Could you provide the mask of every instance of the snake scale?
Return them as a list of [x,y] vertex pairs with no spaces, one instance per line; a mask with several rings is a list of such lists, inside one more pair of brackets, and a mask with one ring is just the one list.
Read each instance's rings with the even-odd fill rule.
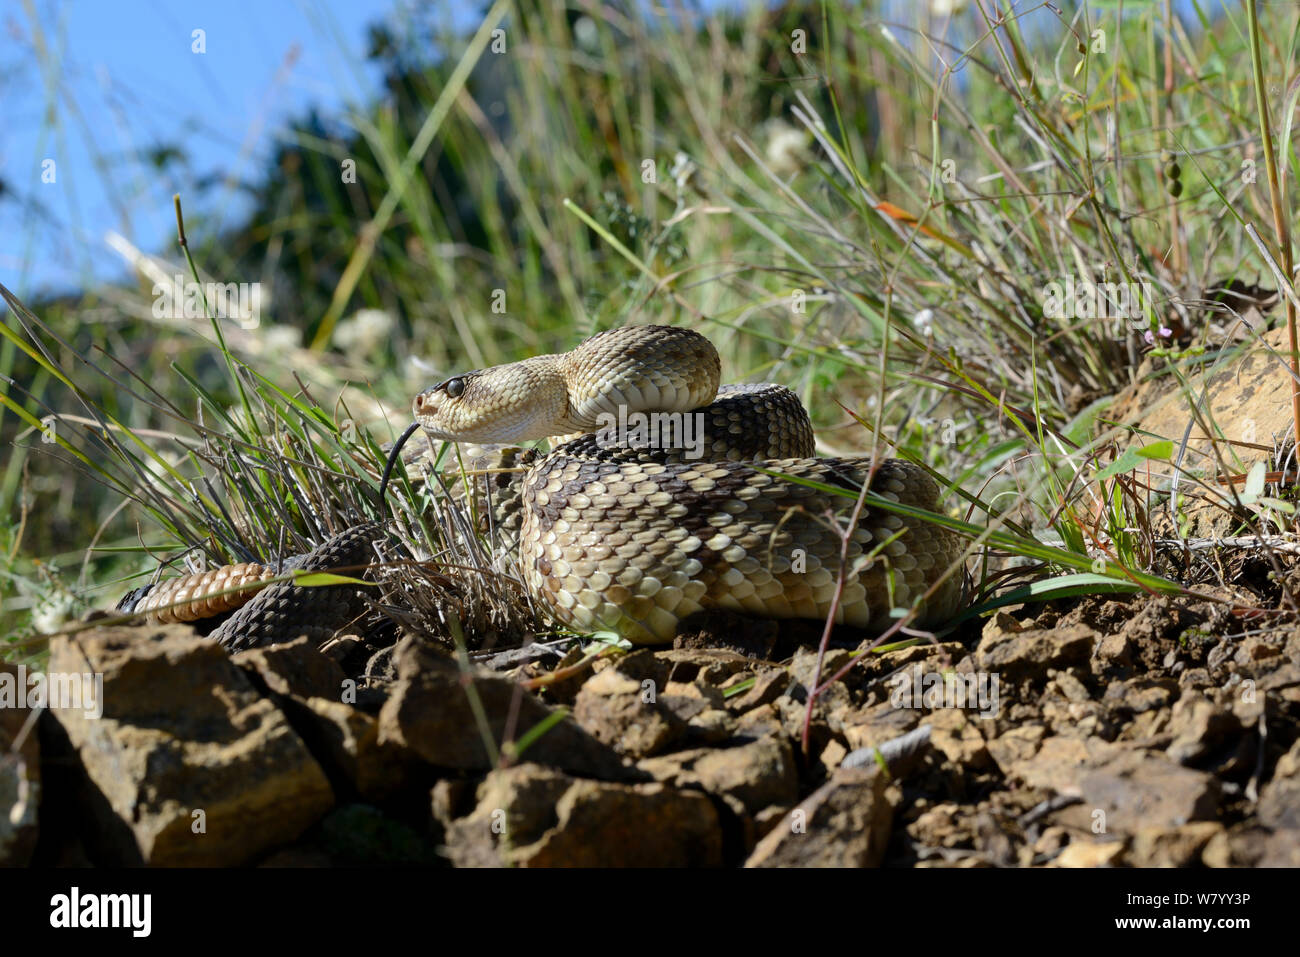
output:
[[[684,617],[713,608],[759,617],[825,619],[834,601],[842,556],[846,572],[835,620],[878,632],[892,623],[895,609],[916,606],[918,627],[939,626],[956,612],[962,600],[962,545],[956,535],[937,525],[866,504],[845,543],[844,535],[864,482],[881,498],[927,511],[935,510],[939,487],[922,468],[904,460],[813,457],[812,425],[794,392],[772,385],[720,386],[720,358],[709,339],[689,329],[654,325],[621,327],[592,336],[568,353],[540,356],[452,377],[415,397],[414,420],[431,440],[498,444],[569,436],[512,476],[507,489],[521,515],[516,546],[519,573],[531,593],[560,623],[578,631],[612,630],[638,645],[671,642]],[[242,566],[205,574],[208,582],[230,583],[245,575],[255,595],[211,636],[232,648],[251,647],[308,634],[321,640],[359,613],[355,591],[341,586],[307,589],[286,581],[263,588],[266,569]],[[348,529],[293,562],[310,571],[366,563],[381,529],[369,524]],[[207,613],[204,581],[192,576],[118,607],[159,616],[149,605],[176,604],[169,614],[181,619]]]

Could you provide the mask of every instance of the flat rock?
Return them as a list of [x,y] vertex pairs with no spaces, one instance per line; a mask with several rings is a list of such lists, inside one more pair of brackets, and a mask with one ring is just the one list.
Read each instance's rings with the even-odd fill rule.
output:
[[975,663],[977,670],[998,673],[1008,680],[1017,681],[1045,678],[1047,668],[1063,669],[1078,665],[1086,665],[1100,636],[1095,630],[1085,624],[1075,624],[1063,628],[1026,630],[1016,633],[1005,631],[1000,628],[987,628],[975,653]]
[[1091,868],[1115,866],[1123,862],[1125,851],[1125,841],[1095,841],[1086,839],[1073,841],[1056,856],[1051,863],[1053,867],[1070,868]]
[[654,652],[654,657],[668,668],[668,680],[676,682],[690,682],[701,678],[715,684],[719,684],[730,676],[750,668],[755,664],[753,660],[737,653],[721,649],[673,649]]
[[339,700],[344,692],[345,675],[339,664],[331,657],[321,652],[304,636],[291,642],[236,652],[230,659],[274,694],[293,695],[300,698],[319,697]]
[[746,867],[871,867],[880,864],[886,848],[893,819],[893,805],[887,795],[888,781],[877,765],[837,770],[830,780],[778,822],[758,843],[746,863]]
[[1192,764],[1202,760],[1230,736],[1241,733],[1241,724],[1236,715],[1202,695],[1194,692],[1185,692],[1172,708],[1169,732],[1175,737],[1166,750],[1170,758],[1181,764]]
[[478,788],[478,805],[469,816],[449,822],[446,841],[447,853],[457,866],[597,867],[716,867],[722,864],[722,840],[717,810],[703,794],[676,790],[659,783],[622,784],[576,779],[534,763],[491,772]]
[[[687,720],[671,704],[663,693],[665,689],[654,680],[616,666],[606,668],[586,681],[575,698],[573,715],[578,724],[597,740],[612,747],[618,753],[635,758],[661,753],[687,733]],[[698,711],[703,711],[707,703],[701,700]]]
[[816,648],[801,647],[795,653],[788,667],[788,672],[792,680],[802,685],[807,689],[823,684],[852,659],[850,653],[844,649],[828,649],[824,657],[820,672],[817,671],[818,652]]
[[94,835],[104,852],[122,863],[140,862],[162,866],[243,864],[269,849],[290,842],[329,810],[335,800],[324,772],[274,702],[259,694],[218,644],[195,636],[188,627],[171,626],[147,628],[100,628],[50,641],[49,672],[102,674],[103,718],[88,717],[82,710],[52,709],[85,773],[86,797],[99,832]]
[[[1132,424],[1131,442],[1144,445],[1161,437],[1187,443],[1180,468],[1197,473],[1214,474],[1219,470],[1210,446],[1215,438],[1219,452],[1234,470],[1247,473],[1255,461],[1265,461],[1274,436],[1283,436],[1291,425],[1290,381],[1278,359],[1259,343],[1245,343],[1238,353],[1222,353],[1213,365],[1188,372],[1185,389],[1179,386],[1180,380],[1170,376],[1153,377],[1136,383],[1118,397],[1111,412],[1116,421]],[[1175,470],[1168,461],[1145,460],[1144,473],[1153,484],[1172,478]],[[1288,349],[1286,329],[1278,328],[1262,334],[1267,344],[1284,355]],[[1205,422],[1216,423],[1224,432],[1223,437],[1207,435],[1200,425]],[[1189,409],[1189,397],[1195,397],[1199,409]],[[1207,534],[1215,529],[1197,529],[1192,534]]]
[[381,710],[379,718],[379,741],[407,748],[425,762],[440,767],[474,771],[491,770],[497,763],[508,732],[514,742],[545,722],[550,726],[530,743],[521,757],[580,775],[608,779],[628,778],[628,772],[619,756],[568,717],[561,717],[514,681],[482,669],[465,672],[439,658],[399,649],[395,654],[399,676]]
[[1133,714],[1141,714],[1168,707],[1178,695],[1178,686],[1175,679],[1164,677],[1155,677],[1143,675],[1123,680],[1114,681],[1109,684],[1102,700],[1109,706]]
[[848,748],[852,750],[873,746],[895,738],[917,727],[926,714],[920,709],[896,707],[887,697],[886,700],[857,709],[847,716],[843,724],[843,732]]
[[291,711],[296,726],[332,779],[340,775],[352,790],[368,801],[378,801],[401,789],[410,777],[414,763],[408,751],[380,738],[378,719],[356,708],[338,701],[312,696]]
[[1012,763],[1007,776],[1033,787],[1081,796],[1082,803],[1059,813],[1067,819],[1083,815],[1080,826],[1091,826],[1100,822],[1107,833],[1131,834],[1144,827],[1177,827],[1189,822],[1212,818],[1217,810],[1219,794],[1216,780],[1211,775],[1178,765],[1165,754],[1091,739],[1078,739],[1055,736],[1046,739],[1034,758]]
[[751,687],[744,692],[726,700],[726,707],[735,713],[741,714],[755,708],[772,702],[786,692],[793,680],[785,669],[771,668],[759,672],[754,678]]
[[931,713],[927,720],[933,729],[931,741],[934,747],[956,766],[977,769],[988,767],[992,763],[984,734],[990,723],[956,709],[941,709]]
[[1138,867],[1188,867],[1200,864],[1203,852],[1212,840],[1226,833],[1222,825],[1215,821],[1192,822],[1178,827],[1157,827],[1141,828],[1134,834],[1127,861],[1130,865]]
[[687,744],[719,744],[728,740],[735,735],[736,721],[730,713],[723,710],[710,708],[693,715],[688,721]]
[[1026,723],[1009,729],[988,741],[986,747],[991,758],[1004,775],[1008,774],[1012,768],[1030,759],[1037,754],[1049,732],[1043,725]]
[[791,745],[785,737],[771,735],[734,747],[714,749],[704,748],[677,752],[666,756],[643,759],[637,765],[659,781],[680,788],[698,788],[713,794],[731,796],[738,800],[748,813],[755,814],[773,804],[787,809],[798,797],[798,777]]

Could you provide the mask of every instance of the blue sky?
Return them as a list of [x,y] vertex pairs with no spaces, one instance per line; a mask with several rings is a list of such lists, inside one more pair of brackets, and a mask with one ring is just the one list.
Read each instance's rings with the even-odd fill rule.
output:
[[[104,244],[106,230],[115,230],[146,251],[175,251],[172,193],[196,195],[194,184],[209,176],[255,179],[286,123],[314,104],[330,113],[371,100],[379,93],[379,72],[364,60],[367,24],[392,16],[401,21],[403,0],[193,0],[185,3],[145,0],[1,0],[0,11],[0,179],[0,280],[23,296],[81,287],[89,279],[121,275],[124,261]],[[189,162],[161,175],[139,157],[139,151],[174,142],[184,148]],[[477,6],[462,0],[447,0],[432,6],[451,23],[472,26],[478,22]],[[212,209],[232,223],[242,210],[236,192],[227,185],[211,191]],[[203,30],[206,53],[194,53],[194,30]]]
[[[233,180],[256,180],[288,123],[314,105],[335,118],[374,100],[380,93],[379,71],[364,60],[368,24],[383,20],[399,27],[414,6],[433,9],[432,19],[466,32],[476,26],[487,3],[459,0],[0,0],[0,281],[30,300],[50,291],[72,291],[127,274],[125,261],[104,242],[110,229],[148,253],[176,254],[171,196],[178,191],[192,213],[200,199],[199,183],[215,178],[223,184],[204,193],[204,209],[231,225],[247,210]],[[171,143],[183,148],[188,161],[159,174],[143,152]],[[885,9],[899,20],[916,0],[886,0]],[[703,0],[702,7],[742,6],[746,0]],[[194,30],[203,30],[204,53],[194,53]]]

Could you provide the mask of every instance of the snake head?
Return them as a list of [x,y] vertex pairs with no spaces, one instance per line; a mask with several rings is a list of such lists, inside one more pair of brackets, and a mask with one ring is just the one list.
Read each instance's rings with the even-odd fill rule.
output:
[[413,401],[413,413],[416,420],[432,438],[453,439],[452,434],[474,424],[474,394],[466,400],[466,391],[478,392],[469,388],[476,377],[480,375],[480,370],[474,370],[449,378],[418,394]]
[[451,377],[418,394],[413,401],[413,417],[431,439],[483,443],[501,443],[545,438],[563,431],[567,423],[568,397],[562,379],[554,368],[553,357],[545,356],[484,370],[474,370]]

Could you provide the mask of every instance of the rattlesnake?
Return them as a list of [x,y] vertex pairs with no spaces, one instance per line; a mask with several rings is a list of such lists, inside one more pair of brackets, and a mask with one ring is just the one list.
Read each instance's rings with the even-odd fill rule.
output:
[[[519,572],[531,593],[559,622],[579,631],[611,630],[639,645],[670,642],[684,617],[715,608],[763,617],[825,619],[833,605],[843,556],[845,572],[835,620],[878,631],[888,626],[897,608],[917,607],[916,625],[930,628],[953,616],[962,600],[961,541],[944,527],[871,504],[862,509],[846,545],[842,536],[864,482],[882,499],[933,512],[939,487],[921,467],[896,459],[814,458],[811,424],[795,394],[778,385],[722,386],[718,353],[707,338],[691,330],[664,326],[626,326],[592,336],[569,353],[543,356],[452,377],[415,397],[414,420],[431,440],[507,443],[577,434],[529,463],[508,485],[521,516],[516,547]],[[320,591],[282,582],[265,591],[224,623],[214,637],[236,648],[302,634],[302,603],[321,603]],[[304,569],[356,563],[380,530],[370,525],[348,530],[298,563]],[[203,604],[198,583],[184,593],[189,604]]]

